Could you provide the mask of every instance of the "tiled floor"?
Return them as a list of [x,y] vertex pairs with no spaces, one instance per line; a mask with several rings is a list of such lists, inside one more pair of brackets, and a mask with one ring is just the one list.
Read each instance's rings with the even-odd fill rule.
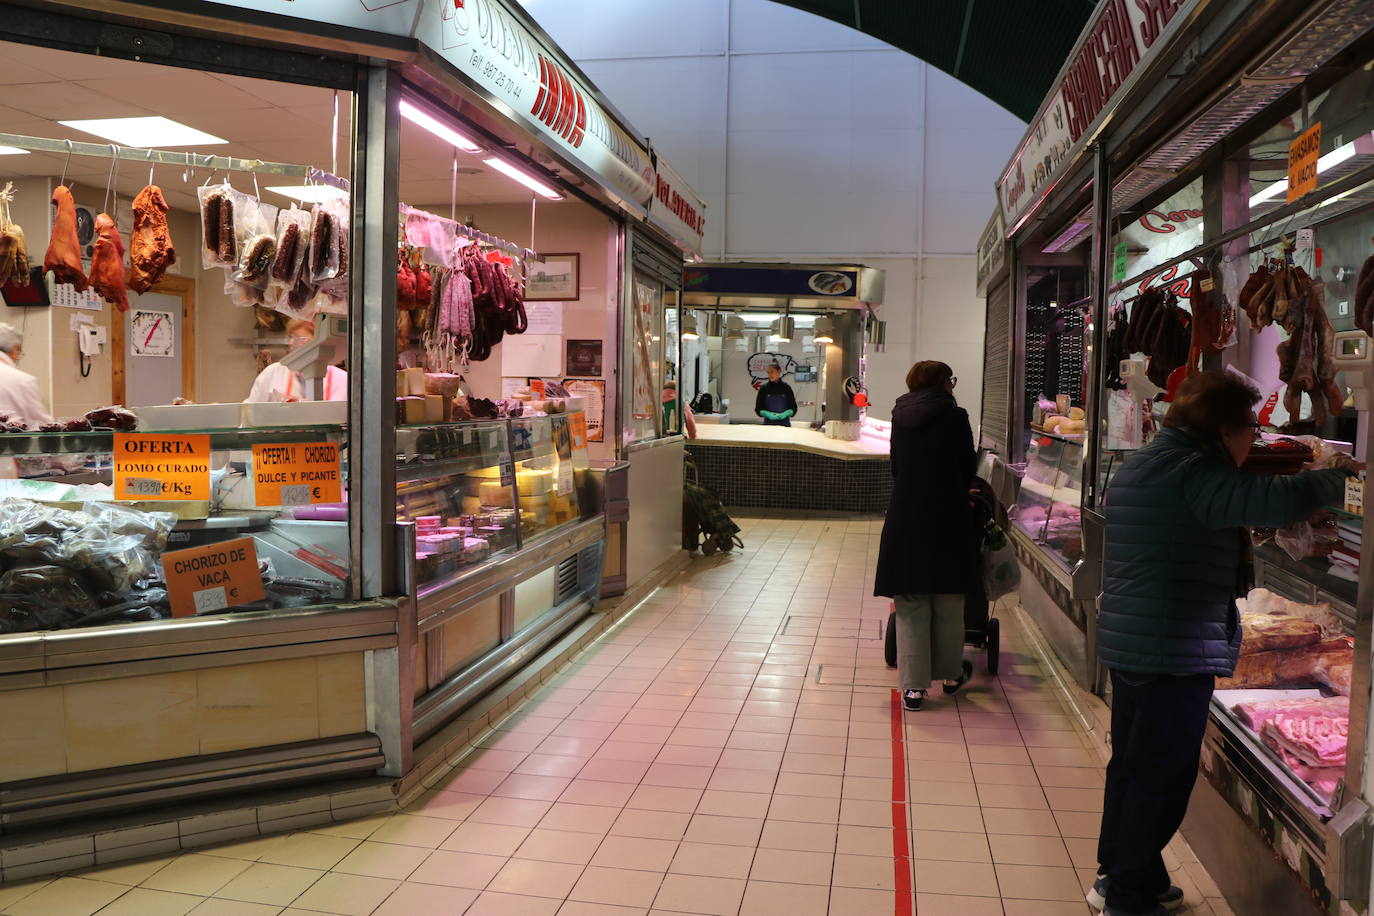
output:
[[[388,916],[666,914],[817,916],[920,912],[920,916],[1086,916],[1082,890],[1091,879],[1102,775],[1098,758],[1008,614],[1003,613],[1003,668],[997,680],[983,672],[954,700],[936,692],[920,714],[893,713],[893,673],[882,666],[880,630],[888,605],[869,596],[880,522],[743,520],[746,552],[700,560],[595,646],[556,682],[480,742],[480,747],[402,814],[0,888],[0,912],[9,916],[181,916],[262,916],[316,913]],[[1231,916],[1210,879],[1180,843],[1170,858],[1194,914]]]

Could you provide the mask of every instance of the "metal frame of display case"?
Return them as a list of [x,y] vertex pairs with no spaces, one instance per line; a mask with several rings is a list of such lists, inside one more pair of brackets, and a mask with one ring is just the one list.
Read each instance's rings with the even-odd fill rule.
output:
[[[1186,11],[1114,102],[1036,190],[1036,203],[1013,219],[1002,214],[1012,246],[1006,270],[983,281],[992,287],[1003,273],[1012,279],[1014,300],[1024,309],[1024,263],[1046,247],[1070,248],[1091,236],[1092,348],[1086,364],[1090,380],[1085,406],[1090,442],[1086,443],[1082,508],[1084,558],[1070,576],[1023,532],[1017,533],[1018,553],[1031,574],[1026,588],[1067,622],[1084,613],[1084,685],[1104,695],[1107,683],[1095,658],[1094,599],[1101,589],[1102,493],[1105,471],[1103,389],[1111,230],[1114,217],[1125,208],[1160,199],[1202,173],[1206,236],[1202,245],[1150,267],[1150,274],[1229,244],[1279,220],[1310,214],[1318,203],[1335,200],[1374,178],[1371,166],[1332,180],[1313,194],[1239,226],[1223,223],[1223,198],[1213,190],[1232,131],[1255,129],[1243,122],[1307,101],[1307,80],[1334,82],[1337,73],[1314,70],[1331,48],[1348,48],[1356,40],[1364,59],[1374,45],[1374,8],[1347,0],[1258,8],[1235,0],[1198,0],[1178,6]],[[1354,635],[1356,664],[1351,692],[1349,750],[1343,789],[1329,804],[1283,768],[1255,736],[1237,724],[1216,700],[1205,740],[1201,779],[1185,834],[1238,911],[1297,912],[1314,902],[1333,913],[1367,912],[1372,854],[1369,768],[1371,619],[1374,615],[1374,549],[1362,539],[1360,582],[1339,584],[1271,550],[1257,550],[1257,582],[1298,601],[1330,600]],[[1022,430],[1014,418],[1007,432],[1010,446]],[[1374,426],[1363,430],[1366,450],[1374,446]],[[1281,70],[1287,75],[1282,82],[1258,78]]]

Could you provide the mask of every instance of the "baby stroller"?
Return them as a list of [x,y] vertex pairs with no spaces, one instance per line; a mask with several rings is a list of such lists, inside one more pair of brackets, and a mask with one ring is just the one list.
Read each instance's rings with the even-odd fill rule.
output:
[[[986,651],[986,667],[989,674],[997,676],[1000,659],[1000,621],[990,614],[990,605],[985,590],[979,568],[965,597],[964,619],[966,644]],[[1001,507],[991,486],[981,478],[975,477],[970,488],[970,502],[973,512],[973,534],[969,548],[977,570],[986,527],[991,522],[997,522],[1005,528],[1006,522],[1005,510]],[[897,667],[897,648],[894,610],[890,612],[885,633],[885,662],[890,667]]]
[[697,470],[693,458],[689,455],[684,458],[684,493],[683,548],[692,551],[699,547],[704,556],[711,556],[719,550],[728,552],[744,544],[737,534],[741,529],[729,516],[716,493],[698,482]]

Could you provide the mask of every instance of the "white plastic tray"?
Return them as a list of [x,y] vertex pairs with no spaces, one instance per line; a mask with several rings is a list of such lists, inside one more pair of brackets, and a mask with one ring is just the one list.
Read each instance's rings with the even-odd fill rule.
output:
[[138,418],[140,431],[161,431],[195,429],[235,429],[242,425],[243,405],[239,403],[215,403],[210,404],[164,405],[131,408]]
[[343,424],[347,422],[347,401],[302,401],[298,402],[250,402],[243,404],[243,425],[247,427],[274,427],[278,426]]

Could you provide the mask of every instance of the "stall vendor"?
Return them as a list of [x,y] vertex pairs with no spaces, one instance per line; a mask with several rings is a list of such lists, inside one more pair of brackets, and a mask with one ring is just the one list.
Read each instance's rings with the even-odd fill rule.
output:
[[[305,382],[300,373],[292,370],[279,361],[265,367],[256,377],[246,402],[294,402],[304,400],[306,396]],[[347,400],[348,394],[347,372],[336,366],[330,366],[323,381],[322,400],[338,401]],[[315,323],[308,320],[292,320],[287,325],[288,349],[293,350],[311,342],[315,335]]]
[[53,418],[43,403],[36,378],[16,367],[23,349],[23,333],[11,325],[3,322],[0,326],[0,412],[11,420],[28,424],[31,428],[53,422]]
[[764,425],[770,425],[790,427],[790,418],[797,413],[797,403],[793,391],[790,386],[781,380],[781,368],[776,361],[767,367],[768,381],[762,384],[758,389],[756,400],[756,414],[763,418]]

